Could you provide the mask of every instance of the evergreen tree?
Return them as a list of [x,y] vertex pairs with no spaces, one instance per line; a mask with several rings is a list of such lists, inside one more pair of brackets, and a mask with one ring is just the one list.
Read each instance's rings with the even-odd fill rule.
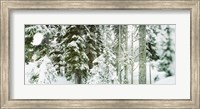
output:
[[116,58],[114,54],[113,53],[113,44],[112,34],[111,29],[112,31],[112,26],[110,25],[101,25],[100,28],[102,36],[103,44],[104,44],[103,53],[93,61],[94,66],[93,67],[90,71],[91,73],[91,77],[88,82],[89,84],[92,83],[102,84],[102,83],[106,84],[104,83],[112,84],[117,82],[116,78],[117,78],[116,74],[116,70],[114,66],[115,64],[115,60]]
[[149,25],[145,27],[147,28],[146,32],[147,31],[146,35],[147,33],[146,44],[146,54],[148,61],[156,61],[160,58],[159,57],[157,53],[156,41],[157,43],[156,38],[156,37],[159,32],[159,31],[156,30],[160,28],[160,25]]
[[112,53],[112,52],[104,50],[103,54],[102,54],[93,61],[94,66],[93,67],[90,71],[91,75],[90,78],[89,78],[87,83],[90,84],[118,84],[116,69],[114,65],[116,57]]
[[167,25],[164,30],[167,33],[163,35],[164,39],[162,42],[162,47],[163,49],[162,54],[160,58],[159,64],[158,68],[159,66],[159,71],[163,71],[166,72],[166,76],[169,77],[167,76],[172,76],[173,74],[174,73],[172,68],[171,67],[172,62],[173,64],[174,58],[174,54],[175,52],[173,48],[174,48],[173,45],[174,47],[173,42],[171,37],[171,33],[173,30],[169,27],[171,26]]
[[25,72],[27,73],[26,76],[28,79],[27,78],[28,82],[26,83],[37,84],[50,84],[57,81],[56,80],[57,73],[50,59],[45,55],[45,56],[40,59],[34,63],[32,68],[31,69],[31,70]]
[[67,69],[66,76],[70,81],[72,78],[73,73],[75,77],[75,82],[76,84],[80,84],[84,81],[83,79],[87,80],[88,73],[89,69],[88,63],[89,59],[86,54],[85,38],[86,36],[83,29],[81,29],[85,27],[81,26],[74,26],[71,31],[74,31],[74,34],[72,35],[67,36],[66,35],[67,39],[65,43],[67,44],[66,47],[66,53],[64,53],[65,57],[65,61],[67,64]]
[[96,25],[95,38],[96,36],[96,47],[95,45],[96,49],[96,53],[98,58],[103,52],[103,50],[105,47],[103,43],[103,38],[101,32],[102,34],[101,30],[102,32],[101,28],[101,25]]
[[[41,76],[42,75],[44,76],[40,69],[48,68],[47,70],[43,70],[48,78],[58,76],[62,77],[66,77],[67,81],[73,82],[76,84],[80,84],[87,83],[91,84],[95,83],[100,84],[119,84],[117,83],[124,84],[133,83],[133,76],[134,78],[133,72],[139,72],[139,80],[139,84],[146,84],[146,72],[146,63],[156,63],[159,72],[166,72],[166,76],[171,76],[174,74],[174,70],[172,67],[175,59],[174,54],[174,44],[172,36],[174,30],[168,25],[25,25],[25,59],[26,65],[36,63],[34,68],[35,70],[30,71],[28,77],[31,83],[46,84],[50,84],[54,81],[50,81]],[[38,64],[41,60],[45,60],[50,63],[45,63],[51,66],[51,69],[44,64]],[[50,80],[55,80],[55,78],[51,78]],[[136,68],[139,66],[139,71]],[[137,63],[139,60],[139,65]],[[134,27],[134,29],[130,27]]]
[[[49,43],[52,39],[52,37],[55,33],[54,26],[44,25],[26,25],[25,28],[25,50],[26,58],[25,57],[26,63],[30,62],[32,59],[32,57],[35,53],[36,57],[36,60],[40,60],[39,59],[47,54],[48,54],[48,53],[50,49],[50,47]],[[39,39],[35,40],[33,39],[39,35],[40,35],[44,38],[40,39],[41,41],[37,40]],[[42,43],[37,43],[40,42]]]
[[89,63],[88,63],[90,70],[93,66],[93,62],[92,64],[93,60],[97,57],[97,51],[98,53],[97,46],[97,37],[96,32],[97,34],[97,29],[95,25],[85,25],[86,32],[87,32],[86,36],[85,40],[86,38],[86,53],[89,59]]

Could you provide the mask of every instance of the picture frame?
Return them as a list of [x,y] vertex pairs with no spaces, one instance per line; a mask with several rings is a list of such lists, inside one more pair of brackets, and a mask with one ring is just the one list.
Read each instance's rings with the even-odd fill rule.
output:
[[[200,76],[199,66],[200,61],[199,50],[199,30],[200,32],[199,26],[200,14],[199,10],[200,6],[199,4],[199,0],[195,0],[187,1],[183,0],[167,1],[162,0],[156,1],[152,0],[148,1],[133,1],[129,0],[121,1],[116,0],[100,1],[95,0],[91,1],[87,0],[78,0],[74,1],[68,0],[47,0],[43,1],[31,0],[24,1],[20,0],[6,1],[8,0],[1,0],[1,23],[0,21],[1,28],[1,77],[1,93],[1,99],[0,103],[2,109],[16,108],[20,109],[21,108],[74,108],[127,108],[183,108],[200,109]],[[109,10],[113,9],[126,10],[124,9],[131,10],[172,10],[176,9],[183,10],[190,10],[191,17],[190,22],[191,27],[190,30],[190,37],[191,41],[190,46],[190,68],[191,72],[190,73],[191,77],[190,84],[190,99],[128,99],[82,99],[71,99],[73,100],[65,99],[33,99],[35,100],[19,99],[20,100],[10,98],[11,86],[10,81],[10,66],[12,65],[10,62],[10,56],[13,54],[10,54],[10,26],[10,14],[11,10],[20,10],[18,9],[31,10],[35,10],[39,9],[46,10],[50,9],[57,10],[67,9],[82,10],[88,10],[86,9],[95,10]]]

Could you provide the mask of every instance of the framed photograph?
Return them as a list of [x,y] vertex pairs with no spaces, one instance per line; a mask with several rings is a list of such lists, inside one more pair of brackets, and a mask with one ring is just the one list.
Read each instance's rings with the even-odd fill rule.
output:
[[1,20],[0,24],[1,28],[1,85],[1,99],[0,103],[2,109],[19,108],[36,108],[40,109],[47,108],[111,108],[182,108],[200,109],[200,93],[199,66],[200,59],[199,52],[199,24],[199,13],[199,0],[193,1],[176,0],[174,1],[149,1],[133,1],[129,0],[121,1],[116,0],[101,1],[95,0],[91,1],[87,0],[82,1],[60,0],[51,0],[43,1],[31,0],[23,1],[19,0],[7,1],[1,0]]

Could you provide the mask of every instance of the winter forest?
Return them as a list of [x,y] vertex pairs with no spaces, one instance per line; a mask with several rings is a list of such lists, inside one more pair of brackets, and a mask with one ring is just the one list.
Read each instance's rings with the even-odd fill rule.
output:
[[110,84],[175,84],[175,33],[176,35],[175,25],[25,25],[25,84],[96,84],[101,84],[103,85]]

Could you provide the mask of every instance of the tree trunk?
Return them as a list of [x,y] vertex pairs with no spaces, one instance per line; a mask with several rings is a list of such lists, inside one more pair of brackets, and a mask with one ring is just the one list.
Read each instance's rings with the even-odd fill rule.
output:
[[123,27],[124,31],[125,43],[125,59],[124,63],[125,63],[124,67],[125,71],[124,83],[127,84],[128,84],[128,62],[127,64],[128,58],[128,37],[127,33],[128,29],[127,31],[128,28],[125,24]]
[[149,64],[149,73],[150,81],[150,85],[152,83],[151,80],[151,72],[152,74],[151,70],[152,66],[153,65]]
[[[135,83],[134,82],[134,71],[133,73],[134,65],[134,59],[132,58],[131,61],[131,84]],[[134,47],[134,42],[133,38],[134,40],[133,36],[134,37],[132,32],[131,39],[131,57],[133,57],[134,57],[134,51],[133,53]]]
[[120,85],[122,82],[121,72],[120,63],[120,55],[121,49],[120,51],[121,43],[121,25],[119,25],[118,30],[119,30],[118,39],[118,47],[117,56],[118,54],[117,61],[117,72],[119,79]]
[[79,73],[75,73],[75,84],[81,84],[81,77]]
[[146,84],[146,44],[145,40],[146,32],[146,25],[140,25],[139,28],[139,38],[140,36],[139,41],[139,84]]

